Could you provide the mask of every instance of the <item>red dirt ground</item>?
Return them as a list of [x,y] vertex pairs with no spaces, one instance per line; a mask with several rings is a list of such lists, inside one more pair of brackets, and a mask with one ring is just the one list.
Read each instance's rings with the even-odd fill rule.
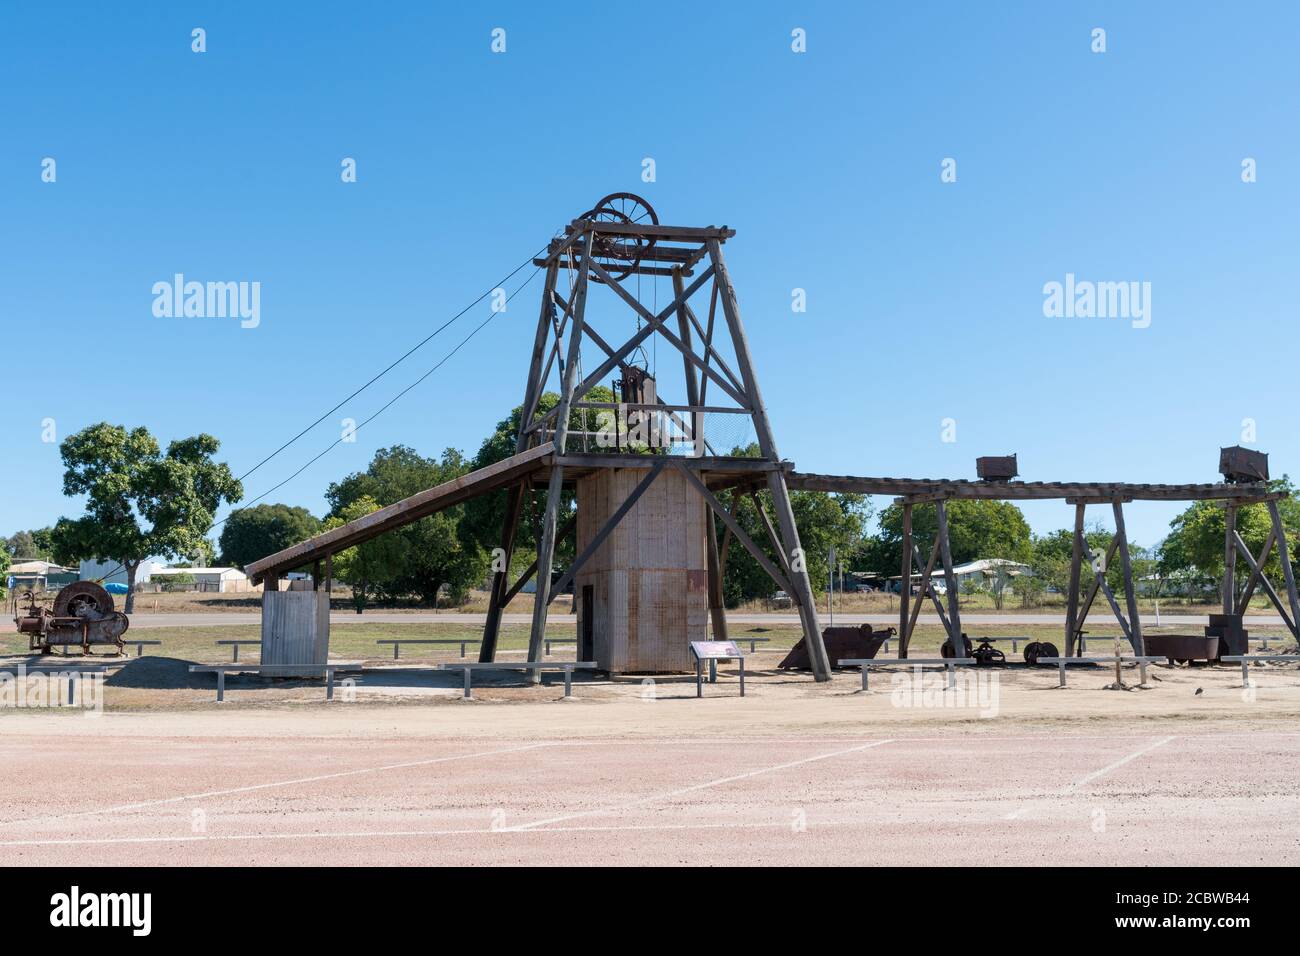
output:
[[1300,830],[1295,811],[1300,762],[1300,734],[1274,730],[1241,734],[1173,731],[999,735],[880,733],[679,739],[382,736],[214,735],[208,727],[191,736],[73,734],[71,723],[46,733],[39,726],[8,724],[1,740],[7,795],[0,817],[0,865],[95,864],[902,864],[1300,864]]

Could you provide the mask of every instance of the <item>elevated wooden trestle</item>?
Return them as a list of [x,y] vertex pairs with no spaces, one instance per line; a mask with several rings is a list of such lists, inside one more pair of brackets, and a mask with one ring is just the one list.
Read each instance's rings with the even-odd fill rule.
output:
[[[1124,504],[1136,501],[1221,501],[1226,511],[1225,570],[1222,586],[1223,614],[1244,614],[1257,588],[1262,587],[1292,634],[1300,640],[1300,603],[1277,501],[1286,495],[1269,491],[1265,483],[1150,484],[1114,482],[1038,482],[879,478],[793,473],[787,476],[788,488],[802,490],[896,496],[903,513],[903,558],[900,584],[899,653],[905,658],[922,607],[928,596],[938,613],[955,656],[964,656],[957,586],[953,569],[946,502],[950,500],[1062,500],[1075,506],[1072,556],[1064,636],[1067,657],[1075,654],[1082,628],[1099,592],[1104,595],[1125,637],[1139,656],[1145,652],[1125,523]],[[1255,502],[1267,505],[1272,527],[1259,555],[1253,555],[1235,528],[1238,508]],[[1103,555],[1093,552],[1084,539],[1085,510],[1088,505],[1110,505],[1117,532]],[[913,507],[933,503],[936,509],[937,533],[927,561],[913,538]],[[1276,544],[1288,602],[1286,607],[1262,570]],[[1124,604],[1123,608],[1103,574],[1118,554],[1121,564]],[[1234,583],[1238,555],[1251,570],[1246,585],[1239,593]],[[931,584],[937,562],[945,579],[947,610]],[[1097,572],[1085,596],[1081,594],[1082,561],[1086,560]],[[915,573],[921,576],[914,606],[909,583]]]
[[[1005,482],[836,476],[798,473],[779,454],[721,247],[735,232],[725,227],[687,227],[575,219],[536,262],[546,272],[513,456],[252,563],[245,570],[273,590],[280,573],[307,565],[329,569],[332,554],[480,494],[506,491],[500,560],[492,577],[480,661],[495,660],[503,608],[532,580],[536,580],[528,659],[541,658],[549,608],[665,469],[677,469],[709,511],[706,542],[708,609],[714,639],[727,638],[722,583],[729,548],[737,541],[795,603],[816,680],[830,680],[830,668],[790,498],[790,490],[895,495],[903,509],[903,582],[919,571],[921,586],[916,603],[904,585],[900,605],[900,653],[905,656],[924,599],[933,601],[956,657],[962,657],[960,612],[949,537],[948,501],[956,499],[1062,499],[1075,505],[1074,539],[1065,638],[1068,655],[1100,590],[1138,654],[1144,651],[1124,518],[1123,504],[1143,500],[1222,500],[1227,510],[1223,604],[1225,613],[1242,613],[1257,588],[1263,588],[1299,639],[1300,604],[1276,500],[1264,485]],[[669,404],[655,393],[653,403],[622,405],[619,411],[643,410],[665,417],[693,440],[693,454],[668,445],[637,454],[617,447],[590,451],[587,432],[570,434],[572,412],[616,406],[587,400],[589,391],[615,373],[629,375],[633,355],[654,335],[681,355],[686,394],[681,404]],[[638,468],[646,473],[604,520],[557,581],[552,575],[557,541],[575,532],[576,519],[561,520],[562,493],[597,469]],[[593,282],[608,288],[636,319],[636,332],[613,346],[587,319],[587,300]],[[705,432],[705,416],[723,412],[749,417],[760,450],[757,458],[720,455]],[[1258,501],[1268,505],[1273,529],[1259,556],[1252,555],[1234,528],[1237,508]],[[1104,556],[1092,553],[1083,537],[1083,520],[1088,504],[1110,505],[1118,532]],[[656,313],[648,309],[621,284],[630,275],[672,277],[674,299]],[[1100,573],[1086,596],[1079,595],[1083,560],[1102,568],[1118,554],[1124,575],[1124,608]],[[531,520],[539,546],[536,560],[514,581],[509,580],[510,561],[523,520]],[[930,502],[936,506],[938,531],[927,559],[912,534],[913,507]],[[772,555],[747,534],[735,515],[740,506],[756,507]],[[1286,606],[1261,569],[1277,546],[1287,595]],[[543,414],[540,401],[553,371],[559,375],[559,402]],[[605,356],[589,374],[580,375],[584,342]],[[937,567],[947,583],[947,608],[930,584]],[[1241,592],[1234,585],[1237,556],[1251,569]],[[533,492],[544,489],[546,501],[537,514]],[[562,272],[571,291],[566,298],[557,287]],[[768,491],[774,516],[759,495]],[[703,302],[703,322],[692,303]]]

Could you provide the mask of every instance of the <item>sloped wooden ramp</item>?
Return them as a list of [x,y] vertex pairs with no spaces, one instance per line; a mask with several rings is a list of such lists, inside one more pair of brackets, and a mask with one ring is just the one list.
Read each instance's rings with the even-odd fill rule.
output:
[[330,555],[480,495],[509,486],[528,474],[551,463],[555,446],[548,442],[426,490],[250,564],[244,569],[254,583],[269,577],[273,579],[288,571],[323,560]]

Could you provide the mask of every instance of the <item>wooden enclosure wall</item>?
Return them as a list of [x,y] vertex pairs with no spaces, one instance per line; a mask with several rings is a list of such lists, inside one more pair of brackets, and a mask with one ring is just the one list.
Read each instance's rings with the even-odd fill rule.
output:
[[311,665],[324,665],[328,657],[329,631],[329,596],[327,591],[266,591],[262,596],[261,663],[268,664],[303,665],[303,675],[324,673]]
[[[592,586],[594,598],[594,658],[602,669],[617,673],[693,671],[688,641],[706,639],[708,622],[705,504],[680,473],[670,467],[660,474],[575,578],[575,606],[579,614],[578,635],[583,634],[583,587]],[[580,552],[645,476],[648,468],[605,469],[577,481],[577,545]]]

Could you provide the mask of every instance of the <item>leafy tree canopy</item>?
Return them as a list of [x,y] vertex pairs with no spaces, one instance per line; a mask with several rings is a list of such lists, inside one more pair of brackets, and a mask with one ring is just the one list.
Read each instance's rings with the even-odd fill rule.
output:
[[[1033,552],[1031,530],[1020,509],[1009,502],[990,500],[952,500],[947,503],[949,537],[953,563],[958,564],[983,558],[1000,558],[1027,563]],[[896,575],[902,567],[902,506],[891,503],[880,515],[879,543],[871,553],[877,565],[872,570]],[[932,504],[914,505],[912,525],[914,543],[922,548],[923,558],[929,556],[926,550],[937,536],[937,511]]]
[[4,547],[0,549],[6,551],[10,557],[20,560],[28,559],[53,561],[53,553],[52,528],[47,527],[38,529],[19,531],[4,541]]
[[[425,604],[435,604],[439,588],[447,584],[454,600],[460,600],[483,576],[489,559],[473,540],[465,540],[458,530],[466,506],[460,505],[442,511],[382,536],[400,538],[402,552],[407,556],[398,573],[390,577],[368,577],[379,594],[390,598],[414,593]],[[361,500],[368,499],[381,508],[470,472],[472,466],[456,449],[447,448],[439,459],[425,458],[407,446],[397,445],[378,451],[365,471],[355,473],[328,487],[326,497],[330,505],[329,517],[344,518]]]
[[250,508],[235,510],[225,522],[219,541],[223,563],[242,568],[248,564],[306,540],[321,531],[321,522],[306,509],[282,504],[260,504]]
[[242,498],[242,487],[225,464],[212,460],[221,445],[214,437],[204,434],[171,442],[164,453],[146,428],[131,429],[99,422],[66,438],[60,447],[64,467],[63,493],[70,496],[86,496],[85,514],[77,519],[60,518],[52,533],[53,552],[58,563],[74,565],[84,558],[119,562],[126,571],[131,592],[127,594],[126,612],[133,611],[135,574],[141,562],[152,555],[177,556],[200,553],[219,505]]

